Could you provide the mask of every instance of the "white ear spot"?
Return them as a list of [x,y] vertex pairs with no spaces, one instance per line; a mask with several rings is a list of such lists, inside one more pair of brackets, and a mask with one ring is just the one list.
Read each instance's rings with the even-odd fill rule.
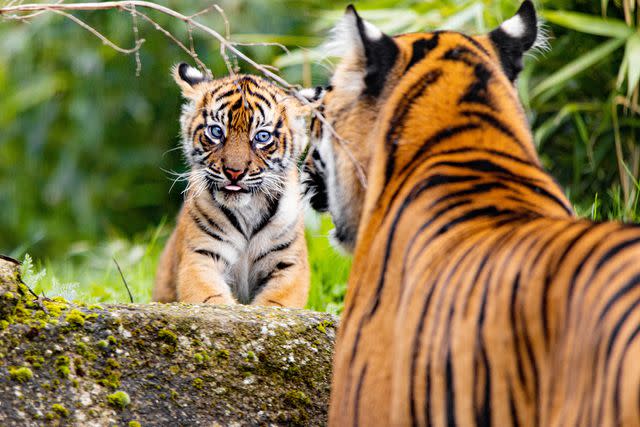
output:
[[516,15],[501,24],[500,27],[506,34],[513,38],[520,38],[524,35],[525,31],[525,25],[522,19],[519,15]]
[[186,70],[185,75],[187,78],[194,81],[203,80],[205,77],[199,70],[194,67],[189,66]]
[[377,27],[370,23],[366,21],[363,21],[366,35],[369,40],[374,41],[378,40],[382,38],[383,34]]

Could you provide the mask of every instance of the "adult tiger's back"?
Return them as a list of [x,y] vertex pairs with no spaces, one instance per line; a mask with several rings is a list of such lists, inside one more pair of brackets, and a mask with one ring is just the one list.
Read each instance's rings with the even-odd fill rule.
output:
[[[321,175],[306,180],[319,183],[336,226],[335,237],[349,249],[355,246],[353,266],[336,348],[330,417],[331,425],[541,425],[640,425],[640,227],[614,223],[598,223],[577,219],[558,185],[540,166],[526,119],[512,84],[522,66],[522,54],[533,46],[538,29],[533,4],[526,0],[516,15],[488,35],[471,37],[453,32],[419,33],[388,37],[349,8],[338,30],[344,54],[322,103],[327,120],[349,143],[350,155],[326,128],[309,159],[309,171],[321,171]],[[366,190],[358,181],[352,161],[355,157],[368,170]]]

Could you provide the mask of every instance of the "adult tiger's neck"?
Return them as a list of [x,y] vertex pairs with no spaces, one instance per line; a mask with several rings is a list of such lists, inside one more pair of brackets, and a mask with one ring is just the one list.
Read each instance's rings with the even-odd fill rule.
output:
[[[369,174],[369,184],[363,220],[379,211],[387,212],[406,197],[415,197],[416,193],[432,202],[425,205],[426,212],[433,212],[446,207],[436,201],[445,197],[462,202],[496,208],[504,206],[517,213],[541,216],[565,216],[572,213],[569,203],[554,180],[541,168],[532,139],[530,129],[514,88],[501,70],[500,64],[490,55],[490,44],[471,45],[460,35],[460,44],[451,43],[439,45],[428,53],[427,59],[415,65],[400,78],[381,110],[378,130],[372,139],[375,143]],[[542,195],[541,200],[532,202],[523,197],[522,186],[529,189],[533,195]]]

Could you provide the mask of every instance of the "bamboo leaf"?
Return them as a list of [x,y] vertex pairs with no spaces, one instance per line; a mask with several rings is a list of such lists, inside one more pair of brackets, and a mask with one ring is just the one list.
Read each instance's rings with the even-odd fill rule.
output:
[[588,53],[581,56],[563,67],[559,70],[548,77],[538,84],[531,92],[531,97],[534,98],[551,88],[553,88],[563,84],[570,79],[576,76],[609,55],[625,43],[625,39],[612,39],[600,45]]
[[635,31],[623,21],[611,18],[601,18],[591,15],[573,12],[557,11],[543,11],[542,16],[548,21],[561,26],[585,33],[618,38],[627,38]]
[[640,79],[640,33],[636,33],[627,40],[625,52],[625,57],[628,61],[627,68],[628,76],[627,91],[627,96],[631,96]]

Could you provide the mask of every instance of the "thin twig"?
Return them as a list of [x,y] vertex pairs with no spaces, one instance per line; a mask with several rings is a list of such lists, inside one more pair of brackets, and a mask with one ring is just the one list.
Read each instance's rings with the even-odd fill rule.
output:
[[[139,34],[137,22],[137,15],[136,11],[135,6],[130,9],[132,18],[132,23],[135,43],[137,46],[139,42]],[[137,49],[135,53],[136,69],[136,77],[139,77],[141,72],[141,64],[140,55]]]
[[200,68],[206,73],[210,73],[210,72],[204,63],[202,63],[195,52],[192,53],[188,48],[167,30],[154,20],[147,15],[141,12],[137,11],[136,14],[151,24],[156,30],[160,32],[175,43],[179,47],[185,52],[192,57],[198,66]]
[[124,54],[129,54],[137,52],[145,41],[144,39],[137,40],[135,46],[130,49],[123,48],[118,46],[98,31],[80,19],[75,16],[60,10],[51,9],[51,11],[57,14],[64,16],[69,19],[73,21],[79,25],[83,28],[90,32],[100,39],[105,44],[117,51]]
[[116,265],[117,269],[118,270],[122,280],[128,293],[130,300],[131,303],[135,303],[131,292],[127,282],[121,269],[117,261],[114,256],[113,260]]
[[[22,15],[29,12],[37,12],[50,11],[58,13],[62,11],[116,10],[129,10],[134,7],[151,9],[180,20],[216,39],[221,44],[221,54],[232,76],[236,75],[229,61],[227,51],[232,53],[236,57],[244,61],[265,76],[291,93],[302,105],[311,106],[311,102],[297,93],[299,87],[291,84],[264,65],[257,63],[237,48],[229,39],[229,26],[223,11],[216,5],[211,6],[219,11],[223,17],[227,31],[227,38],[211,28],[196,21],[192,18],[212,9],[206,9],[191,16],[187,16],[167,7],[152,2],[140,0],[130,0],[128,1],[115,1],[76,3],[54,3],[9,5],[0,8],[0,15],[10,19],[22,20],[26,17],[35,15]],[[356,169],[357,175],[362,185],[366,187],[366,178],[362,165],[356,160],[348,146],[348,142],[338,135],[332,125],[328,123],[322,114],[314,108],[312,113],[336,139],[345,151]],[[140,47],[137,46],[130,50],[123,49],[118,47],[85,23],[72,15],[66,14],[64,15],[93,33],[116,50],[125,53],[135,52]],[[200,61],[187,49],[188,53],[200,65]]]

